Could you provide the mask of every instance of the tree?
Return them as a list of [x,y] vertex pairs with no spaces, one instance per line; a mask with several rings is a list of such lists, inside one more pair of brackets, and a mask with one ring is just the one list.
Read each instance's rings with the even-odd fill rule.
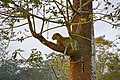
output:
[[[116,6],[112,5],[112,7],[116,9],[114,12],[109,12],[107,11],[109,7],[111,4],[108,0],[104,0],[105,4],[104,10],[102,14],[101,11],[100,11],[94,14],[98,14],[101,16],[95,17],[97,16],[93,14],[93,10],[97,10],[100,5],[99,0],[97,5],[96,8],[92,9],[92,4],[93,0],[73,0],[73,6],[72,3],[71,4],[70,0],[66,0],[66,3],[62,2],[64,1],[48,0],[40,0],[42,1],[36,0],[14,0],[16,1],[10,0],[5,0],[7,1],[2,0],[1,2],[0,0],[0,6],[2,9],[0,14],[3,15],[0,17],[2,21],[2,25],[6,24],[10,26],[7,28],[1,28],[10,30],[9,29],[13,32],[10,34],[14,34],[14,28],[15,28],[29,24],[29,28],[32,35],[32,36],[36,38],[45,45],[54,50],[60,52],[64,53],[65,49],[65,47],[63,46],[59,46],[56,44],[47,40],[43,37],[42,33],[47,31],[53,29],[63,26],[66,26],[70,39],[71,42],[70,43],[71,48],[68,50],[69,55],[71,57],[70,64],[70,76],[71,80],[84,80],[82,79],[88,80],[95,79],[95,77],[93,74],[96,72],[94,71],[93,71],[95,68],[92,70],[92,67],[94,67],[94,60],[95,55],[94,50],[94,43],[93,26],[92,22],[95,21],[93,22],[100,20],[106,22],[110,24],[114,27],[119,25],[119,22],[116,20],[119,20],[119,17],[116,17],[120,15],[118,12],[119,12],[119,7],[118,9],[119,4]],[[53,27],[44,31],[43,30],[46,25],[44,24],[47,23],[52,23],[59,24],[55,27]],[[40,27],[36,27],[35,23],[35,19],[39,19],[42,20],[42,24]],[[27,19],[28,23],[24,23],[16,26],[16,23],[18,23]],[[25,38],[23,37],[19,38],[17,40],[22,42]],[[40,31],[38,34],[36,29],[40,29]],[[108,20],[112,20],[110,22],[104,19],[108,18]],[[14,36],[10,36],[10,39],[13,39]],[[25,31],[27,32],[26,28]],[[94,21],[93,19],[94,17]],[[93,60],[93,64],[92,62]]]
[[118,80],[120,79],[119,75],[120,77],[119,70],[120,72],[119,68],[120,64],[119,66],[119,54],[120,52],[118,46],[116,45],[120,43],[115,40],[116,41],[110,41],[105,39],[104,40],[105,36],[99,36],[101,37],[97,37],[96,40],[96,46],[97,60],[97,68],[96,73],[97,71],[96,75],[97,73],[97,80]]
[[[56,79],[53,72],[49,66],[49,61],[47,61],[41,62],[41,64],[45,64],[43,65],[39,65],[40,63],[37,63],[35,65],[35,61],[34,63],[29,63],[28,65],[28,62],[24,60],[20,59],[21,60],[14,59],[16,60],[8,59],[10,60],[5,60],[1,62],[0,67],[0,76],[1,74],[0,79],[3,80],[27,80],[25,79],[30,80],[46,80],[51,79],[49,80],[54,80]],[[35,67],[36,66],[38,67]]]
[[17,80],[15,79],[19,80],[19,78],[20,78],[18,73],[20,69],[19,65],[17,64],[20,63],[16,60],[17,61],[13,61],[9,59],[10,60],[5,60],[1,61],[0,68],[0,76],[1,74],[0,79],[3,80]]
[[70,60],[69,62],[69,57],[65,56],[62,54],[54,53],[50,53],[52,54],[47,55],[47,58],[50,63],[51,64],[49,64],[52,70],[53,71],[56,78],[56,79],[63,80],[69,80],[70,78],[70,74],[69,76],[70,70],[70,63],[69,65]]

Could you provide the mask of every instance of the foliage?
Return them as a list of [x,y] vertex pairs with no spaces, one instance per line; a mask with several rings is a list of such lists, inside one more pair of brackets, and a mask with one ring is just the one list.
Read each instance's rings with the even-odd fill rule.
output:
[[[22,80],[31,79],[36,79],[37,80],[41,78],[41,75],[44,80],[48,78],[52,80],[58,78],[66,80],[69,79],[69,66],[68,61],[65,59],[67,58],[62,56],[64,55],[57,55],[56,53],[52,53],[48,56],[48,60],[44,61],[40,52],[33,48],[30,57],[26,61],[27,65],[30,65],[28,67],[24,67],[18,66],[17,62],[20,64],[18,60],[14,61],[8,60],[4,62],[5,61],[2,62],[8,53],[6,49],[8,46],[10,41],[19,41],[23,43],[24,39],[31,37],[25,34],[30,31],[25,26],[24,30],[18,31],[18,33],[15,29],[25,25],[27,24],[26,19],[27,16],[32,16],[29,18],[33,20],[34,29],[36,27],[34,23],[34,18],[42,20],[43,23],[36,28],[41,31],[40,33],[46,32],[46,31],[65,26],[68,25],[64,22],[69,21],[67,22],[71,24],[69,25],[73,25],[72,21],[73,17],[71,17],[72,15],[72,11],[78,12],[77,11],[79,10],[73,10],[69,3],[69,15],[67,15],[66,11],[67,13],[66,5],[63,0],[58,1],[56,0],[1,0],[0,3],[0,53],[0,57],[2,64],[1,62],[0,71],[1,69],[0,78],[1,80],[5,80],[7,78],[13,80],[18,80],[22,77]],[[96,38],[96,50],[98,54],[97,55],[97,76],[98,80],[109,80],[114,79],[118,80],[120,75],[119,72],[119,55],[120,49],[113,49],[118,47],[111,41],[105,40],[103,35],[102,37]],[[93,10],[95,11],[89,15],[91,22],[93,21],[95,22],[100,20],[109,24],[113,25],[113,28],[116,28],[120,26],[119,19],[120,21],[120,3],[114,4],[108,0],[102,0],[104,2],[100,3],[101,0],[97,0],[96,0],[97,4],[97,5]],[[25,50],[17,49],[12,55],[15,60],[17,55],[24,51]],[[52,24],[55,23],[56,26],[43,31],[43,28],[48,25],[45,25],[50,23]],[[91,13],[82,11],[76,14],[85,13]],[[86,19],[83,18],[83,24],[86,23]],[[21,35],[22,33],[22,36],[18,37],[19,33]],[[46,76],[50,76],[48,77],[46,78]],[[104,6],[101,5],[105,4],[104,5]],[[109,9],[112,8],[112,10]],[[57,22],[58,25],[56,25]],[[101,9],[98,8],[100,7]]]
[[[71,3],[70,1],[68,5],[68,7],[67,5],[63,0],[59,1],[55,0],[1,0],[0,3],[0,8],[1,8],[0,12],[1,16],[0,17],[0,32],[3,38],[8,40],[8,45],[10,41],[18,41],[22,42],[27,38],[32,37],[26,32],[29,32],[28,27],[25,27],[28,23],[26,20],[27,16],[30,16],[31,21],[32,20],[34,28],[34,31],[39,31],[40,34],[48,31],[53,29],[61,27],[66,26],[67,30],[68,29],[67,24],[68,22],[70,24],[69,28],[70,27],[75,24],[72,22],[74,18],[72,16],[72,11],[76,12],[76,14],[86,13],[90,13],[89,17],[91,18],[90,21],[86,22],[86,19],[82,18],[80,20],[84,22],[80,24],[83,24],[88,23],[93,21],[95,22],[100,20],[109,24],[114,25],[112,26],[116,28],[120,25],[119,21],[120,13],[119,15],[120,7],[119,9],[120,4],[119,2],[115,4],[114,4],[108,0],[98,0],[92,1],[98,4],[93,8],[93,13],[92,13],[85,11],[86,12],[82,11],[78,12],[78,10],[73,10],[74,6],[70,5]],[[35,21],[35,20],[39,19],[41,23],[40,22],[39,26],[36,26]],[[53,26],[49,28],[48,25],[55,24],[54,28]],[[20,31],[15,30],[16,28],[20,28]],[[22,30],[21,29],[22,25],[24,27]],[[47,30],[43,30],[46,28],[47,27]],[[69,8],[67,10],[66,6],[67,7]],[[85,6],[85,5],[86,4],[82,5]],[[69,34],[69,29],[68,32]],[[91,1],[93,0],[89,0]],[[112,11],[111,9],[112,7]],[[42,19],[42,23],[41,21]],[[47,25],[45,24],[49,24]],[[67,15],[68,14],[70,15]],[[20,35],[22,36],[19,36]]]
[[1,61],[0,68],[0,73],[1,77],[0,75],[0,80],[14,80],[18,79],[19,80],[20,77],[19,77],[18,73],[20,69],[19,64],[18,65],[19,61],[15,60],[17,61],[7,60],[8,61],[3,60],[5,61]]
[[[1,11],[0,12],[1,16],[0,17],[2,25],[9,25],[9,27],[8,26],[4,26],[11,29],[17,28],[23,26],[27,24],[28,23],[23,23],[24,19],[25,21],[27,16],[31,16],[36,19],[39,19],[43,21],[43,24],[42,22],[39,29],[40,31],[40,28],[43,33],[42,29],[45,25],[46,26],[45,24],[49,22],[50,23],[57,23],[62,25],[59,25],[59,26],[63,26],[67,25],[66,22],[66,20],[69,20],[70,25],[75,23],[72,23],[72,11],[78,12],[77,11],[78,10],[72,10],[74,6],[70,5],[71,4],[69,1],[69,6],[66,5],[64,0],[59,1],[55,0],[4,0],[6,1],[2,0],[0,2]],[[119,9],[120,4],[119,2],[115,4],[113,4],[110,0],[97,0],[92,2],[98,3],[97,4],[94,8],[94,13],[89,14],[90,18],[95,18],[90,20],[93,20],[95,22],[100,20],[109,24],[113,25],[113,27],[118,27],[120,24],[119,22],[120,16],[119,12],[120,8]],[[80,14],[84,12],[85,13],[90,13],[89,11],[87,12],[82,11],[77,13]],[[67,15],[67,11],[66,7],[68,7],[68,14],[70,15]],[[20,25],[16,25],[16,23],[20,23]],[[20,41],[24,39],[22,36]],[[86,22],[86,20],[85,18],[83,22]],[[58,25],[57,26],[56,24],[55,28],[57,27]],[[98,9],[101,8],[102,6],[102,9]],[[86,4],[82,5],[85,6],[85,5]],[[109,9],[113,8],[112,9],[112,10]],[[54,29],[54,27],[51,28]],[[34,26],[35,28],[35,23]],[[102,1],[102,3],[100,2]],[[33,21],[34,23],[34,20]]]
[[49,54],[47,57],[50,62],[50,65],[52,69],[54,71],[54,75],[55,74],[57,79],[64,80],[69,80],[69,61],[68,57],[62,54],[57,54],[53,52],[54,53]]
[[119,58],[120,54],[120,51],[118,47],[117,48],[117,44],[119,44],[119,43],[115,41],[110,41],[105,39],[104,40],[105,36],[101,36],[97,38],[96,39],[96,45],[97,59],[97,64],[96,62],[97,66],[97,80],[119,80],[120,78],[120,66],[119,61],[120,63],[120,56]]
[[4,59],[8,56],[6,56],[8,53],[8,51],[6,50],[10,42],[11,41],[9,41],[12,35],[11,34],[11,30],[0,30],[0,59]]
[[46,80],[51,79],[49,80],[54,80],[55,77],[54,77],[52,72],[49,67],[47,61],[43,64],[45,65],[40,67],[39,65],[39,68],[37,68],[33,66],[30,66],[29,68],[28,64],[24,63],[25,61],[21,59],[22,60],[11,60],[13,59],[9,60],[11,59],[4,61],[3,60],[0,66],[0,73],[1,77],[0,75],[0,80],[27,80],[25,79],[30,80]]
[[[48,55],[46,55],[47,59],[45,60],[43,60],[43,58],[41,54],[41,52],[36,49],[31,49],[31,54],[29,58],[24,60],[22,59],[18,60],[13,58],[8,60],[3,59],[1,62],[0,67],[0,80],[17,80],[24,80],[28,79],[35,80],[46,80],[50,79],[51,80],[55,80],[56,78],[62,80],[68,80],[69,78],[69,57],[66,56],[62,54],[54,53],[54,52]],[[119,80],[120,78],[120,67],[119,61],[120,63],[119,55],[120,57],[120,51],[118,47],[117,46],[118,42],[114,41],[115,42],[104,39],[105,37],[106,36],[101,36],[96,38],[96,43],[97,61],[97,80]],[[21,54],[20,49],[19,49],[17,50],[16,51],[20,54]]]

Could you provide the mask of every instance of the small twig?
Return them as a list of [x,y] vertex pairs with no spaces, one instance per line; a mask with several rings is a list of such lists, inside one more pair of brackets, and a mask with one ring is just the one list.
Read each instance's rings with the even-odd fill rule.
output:
[[[45,5],[43,3],[43,16],[45,19]],[[44,24],[45,20],[43,20],[43,21],[40,34],[42,34],[43,28],[44,28]]]
[[[60,8],[58,4],[55,2],[56,5],[60,11],[63,16],[63,17],[65,21],[68,32],[69,35],[72,35],[70,34],[71,32],[70,26],[68,22],[69,21],[67,21],[65,16],[63,12]],[[52,0],[54,1],[56,0]]]
[[41,17],[30,13],[22,7],[21,7],[16,4],[15,3],[15,2],[11,0],[14,5],[18,7],[22,8],[23,13],[27,13],[26,12],[28,13],[26,14],[37,18],[40,19],[50,22],[55,23],[59,23],[64,24],[64,22],[61,22],[53,20],[53,21],[46,18],[43,18]]
[[80,35],[73,33],[72,35],[78,38],[78,39],[82,38],[88,40],[88,41],[92,41],[92,40],[88,38],[81,35]]
[[18,54],[25,60],[26,60],[19,52]]
[[34,29],[33,28],[34,32],[36,32],[35,21],[33,15],[32,17],[33,21],[33,25]]
[[45,23],[44,19],[42,25],[41,29],[40,34],[42,34],[44,26],[44,21]]
[[94,0],[88,0],[87,2],[82,5],[82,7],[84,7],[88,4]]
[[72,7],[73,12],[75,12],[79,15],[81,16],[81,13],[77,12],[79,11],[75,9],[72,5],[70,1],[71,0],[68,0],[68,4],[69,2],[71,9]]
[[66,0],[66,10],[67,14],[66,12],[67,18],[68,23],[69,21],[69,17],[68,6],[68,0]]
[[[33,36],[28,36],[26,37],[22,38],[25,39],[32,37]],[[12,41],[18,41],[18,39],[13,39],[15,40],[9,40]]]
[[58,78],[56,73],[52,65],[51,67],[52,69],[54,74],[55,74],[56,79],[59,80],[59,78]]
[[79,59],[79,60],[72,62],[69,63],[75,64],[81,61],[83,59]]
[[66,22],[67,22],[66,18],[63,12],[60,8],[58,4],[57,4],[55,0],[53,0],[57,7],[60,11],[63,16],[63,17],[65,21]]
[[73,23],[70,24],[74,25],[79,25],[86,24],[92,22],[91,19],[90,21],[83,22]]
[[32,24],[30,18],[30,16],[27,16],[28,21],[29,25],[29,28],[32,35],[34,35],[34,32]]
[[[12,28],[17,28],[25,25],[29,23],[25,23],[20,25],[19,25],[12,27]],[[11,27],[6,27],[8,28],[0,28],[0,30],[6,29],[10,29]]]
[[50,22],[55,23],[64,24],[66,22],[54,21],[56,20],[51,20],[48,18],[43,18],[39,16],[37,16],[33,14],[29,13],[30,15],[36,17],[36,18],[44,20]]
[[111,22],[104,20],[101,19],[101,21],[105,22],[114,26],[117,26],[119,24],[114,24]]
[[48,31],[51,30],[61,27],[65,26],[67,25],[62,25],[54,27],[53,27],[46,30],[41,33],[43,33]]

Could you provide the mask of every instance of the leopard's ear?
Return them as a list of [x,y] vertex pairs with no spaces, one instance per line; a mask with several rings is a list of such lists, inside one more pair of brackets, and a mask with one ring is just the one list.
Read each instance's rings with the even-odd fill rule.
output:
[[63,37],[58,33],[54,33],[56,34],[53,34],[52,39],[55,40],[59,37]]

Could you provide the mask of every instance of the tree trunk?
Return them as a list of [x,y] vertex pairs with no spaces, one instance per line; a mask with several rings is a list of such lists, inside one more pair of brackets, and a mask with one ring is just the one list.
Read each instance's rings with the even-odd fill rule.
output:
[[[76,9],[81,8],[81,11],[85,11],[86,13],[81,13],[81,16],[77,14],[76,17],[75,17],[73,22],[79,23],[80,22],[86,23],[84,24],[80,24],[72,26],[72,32],[80,36],[82,36],[78,41],[77,39],[77,43],[78,49],[79,49],[75,55],[71,57],[70,66],[70,76],[71,80],[92,80],[92,64],[91,60],[92,56],[92,44],[91,46],[92,42],[92,29],[93,25],[92,24],[92,19],[90,22],[91,17],[90,19],[91,14],[90,14],[92,11],[92,1],[87,4],[86,6],[82,7],[82,5],[83,5],[87,2],[91,0],[73,0],[73,4]],[[83,22],[82,19],[86,20]],[[88,11],[90,13],[87,13]],[[75,14],[74,12],[73,14]]]
[[[77,0],[73,0],[73,6],[77,11],[80,8],[79,12],[80,11],[81,11],[79,15],[77,14],[79,13],[73,12],[73,18],[74,16],[73,23],[83,23],[81,24],[74,25],[73,24],[72,29],[73,36],[79,36],[76,43],[77,43],[76,46],[78,49],[76,53],[72,53],[75,54],[71,56],[70,65],[70,79],[73,80],[95,80],[95,78],[92,78],[96,76],[93,76],[93,73],[96,72],[92,70],[92,69],[94,65],[93,63],[95,62],[94,59],[95,61],[94,57],[95,58],[94,52],[93,35],[93,30],[94,32],[93,28],[92,19],[90,18],[94,18],[92,16],[92,0]],[[31,22],[29,18],[28,17],[28,21],[29,25],[32,35],[36,38],[41,42],[50,48],[56,51],[60,52],[64,52],[64,48],[63,46],[59,46],[53,43],[48,41],[41,35],[37,34],[33,31]],[[68,52],[72,52],[74,51],[70,51]],[[87,2],[89,1],[89,3]]]

